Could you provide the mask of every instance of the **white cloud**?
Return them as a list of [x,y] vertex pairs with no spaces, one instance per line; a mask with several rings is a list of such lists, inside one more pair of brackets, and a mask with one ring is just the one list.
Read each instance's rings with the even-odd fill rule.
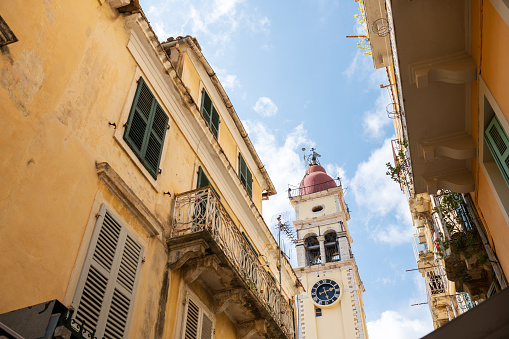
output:
[[[315,146],[315,142],[308,137],[308,133],[303,124],[297,126],[281,140],[275,137],[277,133],[264,124],[258,121],[244,121],[244,125],[251,139],[258,154],[265,166],[276,189],[278,194],[265,201],[263,207],[263,214],[266,221],[270,223],[273,216],[278,213],[288,211],[293,215],[293,208],[292,208],[287,195],[288,185],[298,185],[304,176],[306,170],[304,162],[302,159],[302,147],[309,149]],[[332,176],[339,174],[343,178],[345,174],[345,170],[336,164],[323,164],[327,172]]]
[[386,109],[387,106],[390,102],[390,98],[388,93],[386,90],[382,90],[377,98],[373,109],[368,111],[364,113],[363,122],[364,134],[370,138],[377,139],[384,137],[384,128],[392,123],[392,120],[388,117]]
[[[356,171],[355,175],[351,181],[350,186],[352,190],[357,204],[360,209],[366,212],[365,216],[372,235],[376,241],[396,245],[410,242],[414,229],[412,225],[408,204],[405,195],[401,192],[398,184],[385,174],[387,170],[385,163],[393,161],[391,139],[387,138],[384,142],[381,148],[375,149],[371,154],[368,160],[359,164]],[[389,215],[395,217],[397,223],[392,223],[388,225],[377,225],[375,220],[380,220],[380,218]]]
[[232,92],[235,88],[240,87],[240,83],[238,80],[236,75],[230,74],[228,73],[226,69],[219,68],[214,66],[212,66],[218,76],[219,79],[222,85],[226,90],[231,90]]
[[268,117],[276,115],[278,111],[278,108],[270,98],[266,97],[260,97],[255,104],[253,108],[255,112],[264,117]]
[[368,332],[370,339],[405,339],[420,338],[434,329],[429,325],[429,320],[416,318],[412,319],[407,315],[391,310],[387,310],[382,313],[379,319],[367,323]]
[[141,0],[142,5],[159,39],[163,41],[169,37],[173,37],[189,35],[197,37],[202,47],[207,47],[209,51],[207,54],[214,53],[221,56],[228,47],[234,36],[244,27],[257,33],[270,34],[270,20],[264,15],[253,9],[249,8],[250,4],[243,0],[217,0],[213,1],[197,0]]

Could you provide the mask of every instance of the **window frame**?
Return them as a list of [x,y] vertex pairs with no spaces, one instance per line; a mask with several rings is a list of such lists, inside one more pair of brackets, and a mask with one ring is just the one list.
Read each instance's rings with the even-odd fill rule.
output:
[[[217,109],[211,97],[206,90],[205,87],[202,87],[201,94],[201,98],[200,111],[203,117],[207,123],[207,125],[217,140],[219,140],[219,132],[220,128],[221,118]],[[210,108],[208,111],[205,106],[205,102],[207,98],[210,102]],[[213,122],[214,120],[214,116],[217,116],[217,126],[214,126]]]
[[479,117],[478,140],[479,150],[478,161],[483,172],[493,193],[502,214],[505,220],[509,225],[509,188],[485,140],[484,135],[486,128],[495,115],[506,133],[509,131],[509,123],[503,112],[489,89],[482,76],[479,76]]

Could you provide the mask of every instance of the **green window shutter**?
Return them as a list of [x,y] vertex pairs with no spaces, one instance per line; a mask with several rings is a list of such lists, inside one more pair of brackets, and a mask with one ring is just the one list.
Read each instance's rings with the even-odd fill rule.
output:
[[220,121],[218,112],[214,106],[210,97],[203,87],[202,94],[201,111],[206,121],[216,138],[218,138],[219,125]]
[[488,145],[491,152],[507,184],[509,185],[509,139],[505,131],[499,121],[496,115],[492,120],[488,126],[485,131],[485,140]]
[[159,167],[164,141],[169,119],[167,115],[159,104],[147,85],[141,76],[138,85],[124,134],[124,139],[134,152],[155,180],[159,172]]
[[207,186],[213,187],[212,188],[218,197],[221,198],[217,191],[211,183],[210,181],[203,170],[201,166],[200,165],[198,171],[197,188],[201,188]]
[[210,181],[208,179],[201,166],[200,166],[198,170],[198,177],[197,184],[197,188],[201,188],[210,185]]
[[143,253],[143,247],[127,230],[123,224],[102,204],[89,247],[83,269],[77,287],[73,303],[76,308],[75,319],[80,325],[84,322],[87,330],[91,332],[96,329],[96,337],[121,338],[125,336],[132,310],[132,306]]
[[253,178],[252,180],[252,175],[247,165],[247,164],[241,154],[240,152],[239,155],[239,176],[242,182],[250,196],[252,197],[252,184]]

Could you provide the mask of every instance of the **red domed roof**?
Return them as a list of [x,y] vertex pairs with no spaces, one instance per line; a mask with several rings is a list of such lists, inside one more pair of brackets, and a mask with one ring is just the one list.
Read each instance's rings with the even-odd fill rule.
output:
[[332,188],[337,187],[337,186],[333,178],[330,177],[322,166],[316,164],[310,166],[307,171],[306,174],[300,184],[300,195],[304,195],[314,193]]

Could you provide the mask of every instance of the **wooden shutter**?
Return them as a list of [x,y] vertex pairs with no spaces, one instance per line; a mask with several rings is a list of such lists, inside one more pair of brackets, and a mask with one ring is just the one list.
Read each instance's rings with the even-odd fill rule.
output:
[[210,339],[212,338],[213,324],[212,320],[203,312],[202,311],[203,316],[202,317],[201,335],[201,339]]
[[147,85],[141,76],[138,81],[138,85],[131,110],[124,134],[124,138],[136,155],[154,178],[157,179],[162,151],[169,118],[159,104]]
[[220,118],[219,120],[219,115],[215,107],[212,104],[211,111],[211,117],[210,124],[212,131],[216,138],[217,140],[218,136],[219,126]]
[[96,336],[112,339],[124,338],[128,325],[143,253],[143,247],[127,230],[117,218],[102,204],[91,240],[84,265],[73,302],[76,308],[75,319],[80,324],[84,321],[89,331],[96,330]]
[[240,153],[239,154],[239,176],[243,184],[251,197],[252,197],[252,175],[247,165],[247,164]]
[[200,188],[211,185],[210,184],[210,182],[204,172],[201,166],[200,166],[198,170],[198,177],[197,184],[197,188]]
[[188,301],[186,316],[185,331],[185,339],[198,339],[199,322],[200,310],[198,306],[190,298]]
[[221,198],[217,191],[212,184],[206,175],[201,166],[200,165],[198,171],[197,188],[201,188],[207,186],[213,187],[212,188],[219,199]]
[[213,339],[213,322],[212,320],[199,305],[190,298],[188,298],[185,314],[184,334],[183,339]]
[[509,139],[505,131],[499,121],[496,115],[492,120],[488,126],[485,131],[485,140],[488,145],[491,152],[506,182],[509,186]]
[[210,97],[204,88],[203,88],[202,92],[202,96],[201,111],[206,121],[216,138],[218,138],[219,124],[220,122],[219,115]]

